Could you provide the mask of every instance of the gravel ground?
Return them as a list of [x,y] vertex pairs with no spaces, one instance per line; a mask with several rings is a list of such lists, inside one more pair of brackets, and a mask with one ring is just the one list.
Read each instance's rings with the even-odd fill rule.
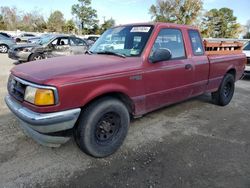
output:
[[79,150],[73,140],[58,148],[49,148],[41,146],[25,136],[18,126],[18,122],[5,105],[4,100],[6,93],[6,86],[9,70],[15,65],[6,55],[0,54],[0,64],[1,68],[0,75],[0,187],[96,187],[100,188],[119,187],[149,187],[166,187],[201,188],[205,187],[222,188],[250,188],[250,128],[249,124],[250,98],[250,79],[245,79],[237,82],[236,92],[232,102],[227,107],[219,107],[211,104],[209,95],[205,95],[154,112],[132,122],[129,133],[123,146],[116,154],[104,159],[95,159],[86,155]]

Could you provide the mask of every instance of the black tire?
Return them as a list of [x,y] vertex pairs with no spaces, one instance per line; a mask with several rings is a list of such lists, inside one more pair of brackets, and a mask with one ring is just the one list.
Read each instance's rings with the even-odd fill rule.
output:
[[18,43],[22,41],[21,40],[20,38],[16,38],[16,42]]
[[233,75],[231,74],[226,74],[223,79],[219,88],[217,91],[212,93],[212,98],[215,104],[222,106],[224,106],[228,105],[233,97],[235,88],[235,79]]
[[0,53],[7,53],[9,49],[9,47],[8,46],[4,44],[0,44]]
[[31,55],[30,54],[29,61],[35,61],[39,60],[44,59],[43,55],[39,53],[35,53]]
[[120,101],[114,98],[110,97],[105,97],[97,100],[88,106],[83,112],[79,118],[78,123],[75,129],[74,135],[76,142],[82,151],[92,156],[100,158],[102,157],[106,157],[112,154],[117,151],[122,144],[125,139],[129,127],[130,117],[127,109],[125,105]]

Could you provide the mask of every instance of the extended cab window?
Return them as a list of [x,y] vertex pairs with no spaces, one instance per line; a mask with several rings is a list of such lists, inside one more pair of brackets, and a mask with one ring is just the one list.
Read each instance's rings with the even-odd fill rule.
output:
[[182,33],[180,30],[176,29],[161,29],[161,30],[153,46],[151,53],[151,55],[153,54],[155,50],[160,49],[169,49],[172,55],[171,59],[184,58],[185,58],[185,50],[183,40]]
[[193,54],[197,56],[198,55],[204,55],[204,53],[202,41],[200,37],[199,32],[195,30],[189,30],[189,35],[192,46]]

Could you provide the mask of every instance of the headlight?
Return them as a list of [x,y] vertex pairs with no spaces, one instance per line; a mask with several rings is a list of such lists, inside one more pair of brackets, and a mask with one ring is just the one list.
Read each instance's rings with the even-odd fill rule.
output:
[[49,89],[44,89],[36,88],[31,86],[27,86],[26,91],[25,89],[25,93],[24,100],[28,102],[29,102],[38,106],[43,106],[54,105],[55,103],[55,98],[53,90]]
[[28,48],[23,48],[22,51],[27,52],[31,52],[31,51],[33,47],[26,47]]

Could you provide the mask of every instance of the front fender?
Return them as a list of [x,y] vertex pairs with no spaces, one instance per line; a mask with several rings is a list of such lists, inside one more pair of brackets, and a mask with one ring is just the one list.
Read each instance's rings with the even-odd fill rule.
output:
[[96,98],[101,97],[99,96],[105,95],[111,93],[121,93],[127,96],[129,96],[129,93],[127,88],[121,85],[113,83],[108,83],[110,84],[101,85],[92,90],[90,90],[81,102],[82,106],[84,106],[88,103],[95,99]]

